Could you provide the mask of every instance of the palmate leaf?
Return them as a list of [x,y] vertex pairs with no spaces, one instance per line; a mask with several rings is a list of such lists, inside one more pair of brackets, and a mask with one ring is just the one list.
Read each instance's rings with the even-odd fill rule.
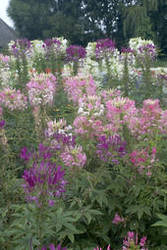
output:
[[103,190],[95,190],[91,193],[90,197],[92,200],[92,202],[96,202],[95,201],[100,205],[101,208],[103,205],[107,206],[108,204],[107,195],[105,193],[106,190],[105,189]]
[[135,205],[133,206],[132,206],[126,210],[126,214],[130,215],[135,214],[137,215],[139,220],[141,219],[144,214],[150,216],[151,216],[151,212],[149,207],[142,205]]
[[163,227],[165,235],[166,233],[167,235],[167,216],[162,214],[158,214],[158,218],[161,219],[152,225],[154,227]]
[[90,224],[92,220],[94,220],[96,216],[100,216],[104,214],[98,210],[94,209],[91,209],[90,206],[88,206],[84,208],[82,213],[83,215],[83,217],[85,217],[87,221],[88,226]]

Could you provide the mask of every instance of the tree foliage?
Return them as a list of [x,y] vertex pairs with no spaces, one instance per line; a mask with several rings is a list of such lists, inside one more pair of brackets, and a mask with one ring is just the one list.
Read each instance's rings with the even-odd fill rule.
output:
[[75,0],[70,0],[66,1],[64,0],[60,0],[56,1],[52,0],[47,1],[43,0],[11,0],[9,5],[8,12],[9,16],[13,19],[16,29],[22,37],[26,37],[30,39],[44,39],[48,37],[55,36],[64,36],[70,40],[75,43],[82,43],[83,27],[82,21],[81,6],[81,1]]
[[158,43],[158,44],[161,49],[161,51],[162,55],[167,54],[167,28],[166,30],[167,22],[167,0],[160,0],[156,2],[158,2],[157,9],[154,9],[156,10],[150,12],[150,15],[152,24],[152,28],[154,32],[155,36],[156,43]]

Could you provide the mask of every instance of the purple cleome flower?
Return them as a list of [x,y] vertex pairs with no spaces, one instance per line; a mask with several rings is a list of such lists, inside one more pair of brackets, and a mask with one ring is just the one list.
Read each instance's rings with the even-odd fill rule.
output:
[[32,155],[32,153],[27,151],[29,150],[25,147],[24,146],[21,150],[20,154],[20,158],[26,161],[26,162],[29,161]]
[[54,137],[54,140],[55,138],[57,142],[61,144],[59,145],[67,146],[65,145],[69,146],[73,146],[73,148],[76,144],[76,140],[75,142],[76,138],[76,136],[71,136],[64,134],[59,133],[55,133],[53,137]]
[[114,135],[116,136],[111,136],[107,138],[106,136],[100,136],[99,139],[99,143],[97,144],[97,148],[96,152],[99,157],[102,161],[106,162],[110,160],[114,163],[118,164],[119,162],[119,158],[124,156],[126,153],[126,142],[121,140],[121,137],[118,135]]
[[133,232],[128,232],[127,235],[123,241],[123,245],[122,250],[127,250],[131,249],[131,247],[134,249],[148,250],[147,246],[146,248],[145,246],[147,238],[147,237],[144,236],[144,237],[140,239],[140,241],[139,243],[138,234],[136,234]]
[[[54,244],[50,244],[49,247],[49,250],[67,250],[67,248],[66,247],[62,248],[60,244],[59,244],[56,248]],[[45,246],[43,246],[41,250],[47,250],[48,248]]]
[[43,205],[41,204],[44,199],[48,202],[49,206],[55,205],[54,204],[54,197],[60,197],[63,192],[65,192],[65,188],[66,182],[64,179],[64,173],[65,173],[61,168],[61,166],[55,166],[57,165],[52,163],[43,161],[39,164],[33,164],[32,168],[29,169],[24,171],[24,173],[22,177],[24,180],[25,184],[23,184],[23,187],[25,191],[27,201],[32,202],[34,199],[39,206]]
[[32,160],[30,168],[25,170],[22,177],[24,181],[23,187],[25,192],[27,201],[31,202],[34,201],[36,202],[38,206],[42,206],[43,202],[47,202],[49,206],[54,206],[54,197],[60,197],[65,191],[65,186],[67,182],[64,180],[64,176],[65,172],[62,170],[61,166],[57,166],[55,162],[54,164],[51,159],[53,155],[52,150],[48,147],[42,144],[39,144],[38,151],[33,153],[29,152],[25,146],[21,151],[20,157],[28,163]]
[[122,48],[121,51],[121,53],[130,53],[134,54],[135,51],[133,49],[129,48]]
[[49,48],[53,46],[51,45],[57,45],[57,47],[60,47],[61,46],[61,42],[59,40],[55,39],[46,39],[44,42],[43,48],[44,47],[48,47]]
[[86,56],[86,51],[84,47],[75,45],[72,45],[70,46],[66,49],[67,61],[76,62],[80,60],[80,59],[84,59]]
[[151,58],[153,60],[154,60],[157,54],[156,49],[156,47],[152,44],[147,44],[145,45],[144,45],[140,47],[139,46],[139,51],[141,54],[141,55],[145,54]]
[[165,74],[159,74],[158,77],[163,80],[167,81],[167,75]]
[[96,56],[97,59],[103,57],[104,55],[105,53],[105,55],[113,53],[115,49],[115,44],[111,39],[107,38],[105,39],[103,39],[97,40],[95,52]]
[[31,47],[31,43],[28,39],[24,38],[25,39],[20,39],[16,40],[12,46],[11,45],[12,50],[13,51],[11,51],[13,55],[17,57],[19,56],[23,56]]
[[0,129],[4,128],[5,124],[5,120],[1,120],[0,123]]

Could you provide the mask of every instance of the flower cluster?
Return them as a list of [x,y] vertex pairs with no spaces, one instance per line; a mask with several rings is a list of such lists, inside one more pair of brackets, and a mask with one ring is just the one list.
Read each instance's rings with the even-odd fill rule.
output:
[[87,158],[85,153],[83,153],[82,146],[80,146],[76,145],[75,147],[71,146],[67,147],[65,147],[64,151],[60,156],[65,166],[72,167],[76,166],[77,167],[83,167],[85,165]]
[[[145,100],[144,99],[143,106],[141,109],[139,109],[137,113],[132,116],[134,117],[129,118],[129,125],[128,125],[131,131],[134,136],[139,137],[142,135],[148,134],[150,136],[154,136],[154,133],[156,129],[161,130],[162,118],[162,114],[164,113],[160,107],[159,100],[157,99],[155,100],[149,99]],[[166,117],[165,119],[165,115],[163,121],[165,122]]]
[[84,59],[86,56],[86,51],[84,47],[75,45],[72,45],[70,46],[66,49],[67,61],[73,62],[77,62],[81,59]]
[[30,52],[31,47],[31,43],[28,39],[24,38],[25,39],[19,39],[15,41],[11,41],[11,43],[9,45],[9,50],[12,54],[13,55],[16,57],[21,57],[25,55]]
[[156,58],[157,54],[157,49],[154,44],[153,41],[149,40],[144,40],[139,37],[138,38],[134,38],[130,39],[129,43],[129,47],[133,50],[136,57],[136,59],[138,62],[143,64],[144,62],[144,65],[149,62],[147,61],[150,60],[154,60]]
[[94,59],[95,55],[96,46],[96,42],[89,42],[86,48],[87,56],[88,57]]
[[113,99],[119,96],[120,98],[121,94],[120,90],[114,89],[108,89],[106,90],[102,90],[101,92],[101,96],[103,99],[105,103],[107,101]]
[[0,105],[6,108],[7,108],[12,111],[15,110],[23,110],[27,108],[27,97],[23,94],[22,94],[20,90],[13,89],[9,88],[4,88],[0,93]]
[[147,176],[151,176],[152,174],[152,167],[154,162],[155,164],[156,151],[156,147],[152,148],[152,152],[149,154],[148,150],[143,149],[139,151],[140,150],[134,150],[130,155],[130,160],[133,165],[134,166],[135,166],[137,170],[141,175],[144,172]]
[[44,49],[47,55],[49,55],[47,54],[51,52],[51,51],[55,53],[55,55],[62,54],[64,54],[67,46],[67,40],[60,37],[61,38],[49,38],[44,41],[43,46]]
[[107,82],[110,74],[110,78],[117,79],[121,79],[122,77],[123,69],[123,65],[121,61],[120,60],[120,52],[116,49],[112,40],[108,39],[102,39],[94,43],[89,43],[86,49],[88,52],[88,54],[84,64],[82,68],[82,72],[85,72],[86,75],[88,71],[90,75],[92,75],[98,84],[104,86]]
[[0,129],[4,128],[5,124],[5,120],[1,120],[0,123]]
[[32,46],[31,51],[31,56],[34,56],[36,54],[42,54],[40,55],[44,54],[44,50],[43,41],[41,40],[32,40],[31,43]]
[[107,38],[106,39],[102,39],[98,40],[97,39],[96,46],[95,52],[96,56],[97,59],[102,58],[105,56],[110,56],[112,52],[113,53],[115,49],[115,44],[111,39]]
[[49,38],[45,40],[43,46],[45,49],[47,47],[48,48],[52,47],[54,44],[56,48],[59,49],[61,45],[61,42],[59,40],[55,39],[54,39]]
[[122,48],[121,50],[120,59],[120,63],[125,63],[123,64],[127,63],[127,68],[128,66],[129,72],[132,68],[132,65],[134,68],[136,60],[135,57],[135,51],[133,49],[129,48]]
[[51,58],[55,57],[53,58],[57,58],[59,57],[62,61],[65,57],[65,48],[61,41],[60,42],[59,38],[49,38],[44,41],[43,46],[45,53],[46,58],[48,61],[51,56]]
[[6,55],[0,54],[0,66],[1,64],[5,65],[10,61],[10,57]]
[[52,105],[56,88],[56,77],[52,74],[48,74],[42,73],[40,74],[34,74],[34,75],[30,82],[26,84],[28,91],[28,93],[30,104],[33,106],[48,105]]
[[144,56],[144,57],[146,56],[153,60],[155,59],[157,54],[156,47],[152,44],[147,44],[145,45],[144,45],[140,47],[139,48],[139,53],[140,51],[139,55],[139,59],[140,58]]
[[78,103],[79,105],[78,114],[81,115],[85,115],[89,117],[99,117],[103,115],[104,111],[104,106],[101,102],[101,100],[100,96],[95,95],[91,96],[89,94],[89,96],[81,98],[80,98]]
[[47,123],[47,127],[49,127],[45,130],[45,134],[47,137],[51,137],[56,134],[66,134],[73,128],[69,125],[68,127],[67,124],[67,123],[65,119],[61,119],[57,121],[56,122],[56,118],[53,122],[52,120]]
[[49,141],[50,145],[53,149],[57,150],[58,153],[60,153],[64,152],[65,147],[70,146],[74,147],[76,143],[75,142],[75,136],[72,135],[72,126],[66,126],[66,121],[63,119],[61,119],[57,121],[55,120],[53,121],[49,121],[47,124],[47,128],[45,131],[45,136],[48,141]]
[[126,124],[129,123],[129,119],[133,116],[135,117],[137,110],[135,106],[135,102],[134,101],[129,99],[130,98],[119,97],[119,96],[106,102],[107,118],[112,125],[113,127],[113,132],[115,132],[115,133],[120,129],[122,124]]
[[112,221],[113,224],[117,224],[116,225],[125,221],[124,218],[121,217],[117,214],[119,213],[116,213],[113,220]]
[[122,250],[128,250],[132,249],[141,250],[147,250],[149,249],[145,247],[146,242],[147,238],[148,237],[144,237],[140,239],[140,241],[139,243],[138,235],[133,232],[128,232],[127,237],[126,236],[123,242],[123,245]]
[[95,136],[99,136],[103,131],[104,130],[102,121],[99,119],[95,119],[94,117],[90,118],[86,117],[88,116],[83,116],[81,115],[76,117],[73,123],[74,128],[74,132],[78,135],[82,136],[86,138],[94,138]]
[[[62,61],[64,61],[65,57],[67,44],[67,40],[61,37],[58,38],[51,38],[44,40],[46,41],[38,40],[34,40],[32,41],[31,54],[32,62],[35,62],[36,60],[40,62],[41,62],[42,59],[49,67],[48,62],[52,61],[53,59],[55,64],[55,60],[59,59]],[[31,63],[30,61],[29,63]]]
[[129,48],[130,48],[137,53],[141,53],[140,52],[139,48],[143,46],[146,46],[148,44],[152,45],[153,47],[154,45],[153,41],[149,40],[145,40],[140,37],[136,37],[138,38],[131,38],[129,41]]
[[24,170],[24,173],[22,177],[24,181],[23,187],[25,192],[27,201],[30,202],[35,201],[38,206],[42,206],[45,202],[46,203],[50,206],[54,206],[54,197],[60,197],[63,192],[65,192],[65,188],[66,182],[64,179],[64,175],[65,173],[61,168],[61,166],[57,166],[54,162],[53,164],[51,160],[52,155],[52,151],[47,147],[42,144],[40,144],[38,150],[38,152],[30,153],[25,149],[27,148],[22,149],[20,157],[30,163],[31,163],[31,167],[28,169]]
[[58,152],[64,152],[64,149],[67,147],[71,147],[73,148],[76,144],[76,137],[70,134],[69,136],[69,134],[55,133],[52,140],[51,139],[51,143],[50,143],[52,148],[58,150],[60,151]]
[[121,53],[134,53],[134,50],[130,48],[122,48],[121,51]]
[[80,74],[74,77],[68,77],[65,81],[64,86],[66,93],[67,91],[68,97],[69,99],[76,103],[79,101],[79,98],[83,97],[86,95],[92,95],[96,94],[96,85],[92,77],[93,76],[82,77],[84,76]]
[[11,61],[9,56],[5,56],[2,54],[0,54],[0,85],[4,86],[3,85],[6,87],[9,86],[10,82],[11,75],[12,73],[10,69],[10,63]]
[[126,142],[121,140],[121,138],[119,135],[115,135],[113,136],[109,136],[108,138],[105,136],[99,136],[98,141],[98,143],[96,147],[97,148],[96,152],[98,156],[101,160],[105,162],[109,162],[117,164],[119,163],[119,159],[123,157],[126,153]]

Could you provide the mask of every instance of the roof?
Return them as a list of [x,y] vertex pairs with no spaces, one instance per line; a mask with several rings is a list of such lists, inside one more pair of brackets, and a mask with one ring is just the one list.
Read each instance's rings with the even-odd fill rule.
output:
[[10,27],[0,18],[0,47],[2,48],[6,46],[11,40],[15,40],[17,37],[17,36],[14,30]]

